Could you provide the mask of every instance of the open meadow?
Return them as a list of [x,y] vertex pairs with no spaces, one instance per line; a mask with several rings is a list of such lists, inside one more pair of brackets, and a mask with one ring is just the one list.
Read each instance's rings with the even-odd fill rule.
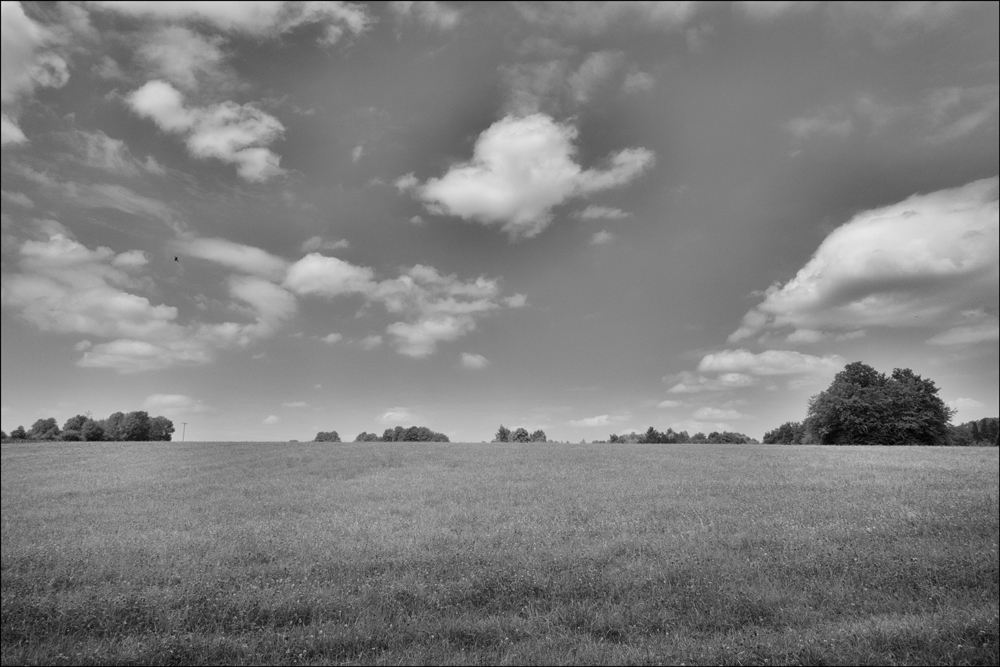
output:
[[738,445],[577,445],[541,444],[109,443],[5,443],[2,447],[2,663],[7,664],[329,664],[725,663],[730,664],[998,664],[998,450],[994,448],[901,448]]

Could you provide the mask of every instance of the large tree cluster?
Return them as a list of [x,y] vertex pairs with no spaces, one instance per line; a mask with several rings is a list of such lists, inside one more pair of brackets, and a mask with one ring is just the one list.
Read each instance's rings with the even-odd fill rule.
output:
[[406,428],[400,426],[385,429],[381,437],[374,433],[362,432],[355,438],[354,442],[450,442],[448,436],[434,431],[424,426],[411,426]]
[[162,416],[150,417],[146,411],[135,411],[128,413],[116,412],[104,419],[94,419],[88,415],[77,415],[68,419],[60,430],[55,418],[38,419],[27,432],[23,426],[18,426],[4,439],[21,440],[47,441],[170,441],[175,430],[172,420]]
[[983,443],[996,440],[996,431],[989,426],[997,420],[983,420],[958,427],[949,425],[953,412],[938,395],[938,389],[933,381],[922,377],[909,369],[894,369],[889,376],[861,362],[853,362],[838,373],[828,388],[809,399],[806,419],[802,422],[787,422],[764,435],[763,441],[768,444],[881,445],[886,446],[915,445],[949,445]]
[[525,428],[521,427],[511,430],[501,425],[496,433],[492,442],[529,442],[542,443],[547,442],[547,437],[544,431],[540,429],[530,433]]

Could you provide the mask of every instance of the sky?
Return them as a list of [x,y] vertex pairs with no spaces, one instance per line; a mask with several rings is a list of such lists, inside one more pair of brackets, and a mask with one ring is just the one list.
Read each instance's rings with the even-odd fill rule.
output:
[[823,390],[847,363],[860,360],[883,372],[906,367],[936,382],[957,423],[998,414],[998,30],[998,3],[445,3],[447,2],[2,3],[2,429],[7,432],[41,418],[140,410],[170,417],[188,440],[305,440],[334,429],[345,439],[399,425],[425,425],[458,441],[490,441],[500,425],[544,430],[551,440],[587,442],[635,430],[735,431],[754,436],[805,416],[809,397]]

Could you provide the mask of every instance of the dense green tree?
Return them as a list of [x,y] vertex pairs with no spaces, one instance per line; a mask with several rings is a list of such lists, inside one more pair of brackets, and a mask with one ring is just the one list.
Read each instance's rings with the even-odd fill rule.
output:
[[4,441],[8,440],[8,434],[0,429],[0,440]]
[[28,434],[28,438],[34,440],[54,440],[59,436],[60,430],[54,417],[53,418],[38,419],[32,426]]
[[82,439],[89,442],[92,441],[100,441],[104,439],[104,432],[103,428],[99,422],[92,419],[87,419],[82,426],[80,431]]
[[150,419],[149,424],[149,440],[154,441],[171,441],[175,430],[173,423],[171,420],[163,416],[158,416]]
[[802,444],[805,436],[805,428],[803,422],[786,422],[777,428],[764,434],[763,439],[763,444]]
[[122,440],[122,426],[126,416],[124,413],[119,411],[109,415],[106,419],[99,421],[104,433],[104,439],[110,441],[118,441]]
[[380,440],[380,438],[377,434],[373,433],[368,433],[364,431],[355,438],[354,442],[376,442]]
[[822,444],[898,445],[918,444],[927,445],[946,444],[948,439],[947,425],[953,413],[937,394],[938,390],[933,381],[922,378],[908,369],[895,369],[889,377],[862,363],[854,361],[837,374],[829,388],[809,400],[805,439]]
[[24,440],[28,437],[26,432],[23,426],[20,425],[14,429],[13,429],[9,437],[14,440]]
[[342,441],[339,435],[336,431],[332,431],[328,432],[318,432],[314,438],[314,442],[331,442],[338,443]]
[[67,419],[62,428],[63,431],[67,431],[71,430],[79,432],[81,431],[83,425],[89,418],[85,415],[77,415],[68,419]]
[[511,435],[511,431],[502,425],[501,425],[498,430],[494,437],[493,442],[509,442]]
[[518,427],[512,432],[510,437],[512,442],[517,442],[521,443],[530,442],[530,434],[526,429],[522,427]]
[[543,443],[547,442],[547,437],[544,431],[539,429],[531,433],[530,440],[532,442],[536,442]]
[[123,441],[134,442],[142,442],[150,440],[150,419],[147,411],[134,411],[127,414],[123,420],[120,429],[119,439]]

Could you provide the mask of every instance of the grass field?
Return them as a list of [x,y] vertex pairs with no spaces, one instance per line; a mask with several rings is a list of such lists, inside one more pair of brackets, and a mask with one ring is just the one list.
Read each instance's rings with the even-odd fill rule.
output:
[[58,443],[2,446],[2,664],[173,663],[393,664],[458,663],[998,664],[998,450],[993,448],[891,448],[731,445],[296,444]]

